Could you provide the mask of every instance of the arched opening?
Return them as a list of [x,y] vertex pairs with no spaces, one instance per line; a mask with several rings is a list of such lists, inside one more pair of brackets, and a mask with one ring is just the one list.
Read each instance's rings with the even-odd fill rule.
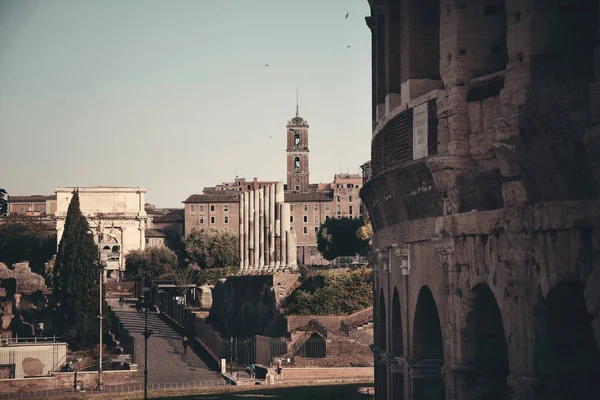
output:
[[462,339],[463,363],[477,366],[475,375],[470,382],[470,391],[477,394],[477,398],[489,400],[510,400],[510,394],[507,379],[509,372],[509,366],[507,344],[500,310],[494,295],[488,286],[484,284],[480,284],[472,288],[471,309],[467,315],[465,328],[462,333]]
[[297,172],[301,171],[300,170],[300,157],[295,157],[294,162],[294,170]]
[[112,247],[112,252],[118,252],[119,250],[119,246],[116,245]]
[[441,328],[438,311],[432,292],[428,287],[424,286],[419,293],[414,317],[412,354],[411,377],[413,384],[413,400],[445,400],[445,389],[441,370],[443,362],[443,344]]
[[111,251],[111,250],[110,246],[106,245],[103,247],[103,251],[109,251],[107,252]]
[[561,400],[565,399],[593,400],[600,399],[600,352],[597,347],[591,322],[592,318],[588,312],[583,294],[585,290],[581,284],[570,282],[563,282],[552,289],[544,300],[538,290],[538,303],[535,308],[535,340],[534,367],[536,375],[539,380],[538,397],[545,400]]
[[380,350],[386,350],[386,313],[385,300],[383,290],[380,291],[379,318],[379,324],[378,341],[377,345]]
[[401,311],[398,291],[396,287],[394,290],[392,310],[392,349],[393,355],[398,356],[403,356],[403,339],[402,328]]
[[299,147],[300,145],[300,135],[297,133],[295,133],[294,136],[294,147]]

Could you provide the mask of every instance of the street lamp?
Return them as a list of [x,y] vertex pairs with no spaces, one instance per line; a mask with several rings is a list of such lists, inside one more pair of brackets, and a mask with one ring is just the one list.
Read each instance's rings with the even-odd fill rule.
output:
[[142,290],[145,305],[144,310],[144,328],[143,335],[145,340],[144,343],[144,400],[148,400],[147,393],[147,388],[148,366],[148,341],[149,337],[153,334],[154,331],[148,330],[148,307],[151,301],[150,289],[147,285],[148,281],[147,276],[144,275],[144,286]]
[[103,391],[103,317],[103,291],[104,269],[105,265],[102,259],[101,248],[102,241],[101,220],[101,214],[98,214],[98,219],[95,234],[92,230],[88,231],[90,234],[97,236],[98,244],[98,257],[97,261],[99,270],[99,317],[99,359],[98,380],[97,387],[98,391]]

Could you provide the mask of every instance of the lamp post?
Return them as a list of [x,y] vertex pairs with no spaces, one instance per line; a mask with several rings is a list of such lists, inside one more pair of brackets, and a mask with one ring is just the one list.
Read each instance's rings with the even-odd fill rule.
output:
[[148,330],[148,307],[150,303],[150,287],[146,286],[148,277],[144,276],[144,286],[142,290],[144,294],[144,304],[145,302],[144,311],[144,328],[143,335],[145,340],[144,343],[144,400],[148,400],[147,393],[147,388],[148,366],[148,357],[147,359],[148,351],[148,341],[149,337],[153,334],[154,331]]
[[104,269],[104,265],[101,252],[102,233],[101,228],[101,214],[98,214],[97,226],[95,235],[97,236],[98,244],[98,254],[99,284],[99,359],[99,363],[97,387],[98,391],[103,391],[103,291]]

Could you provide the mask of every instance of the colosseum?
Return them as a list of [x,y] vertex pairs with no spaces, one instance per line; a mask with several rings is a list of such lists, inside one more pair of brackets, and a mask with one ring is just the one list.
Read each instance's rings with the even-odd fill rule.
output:
[[372,33],[373,132],[369,173],[361,195],[368,208],[374,230],[373,243],[375,327],[375,384],[378,399],[451,400],[479,399],[600,400],[600,45],[598,41],[599,0],[369,0],[371,15],[365,19]]

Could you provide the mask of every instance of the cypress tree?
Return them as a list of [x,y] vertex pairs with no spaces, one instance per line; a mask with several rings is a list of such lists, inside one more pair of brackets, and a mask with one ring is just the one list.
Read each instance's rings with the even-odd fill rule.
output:
[[62,317],[63,327],[67,335],[67,339],[73,347],[94,345],[98,339],[98,326],[99,285],[98,252],[97,247],[89,230],[89,224],[81,212],[78,192],[74,191],[72,199],[69,205],[62,237],[59,246],[55,266],[53,280],[54,290],[53,292],[58,314]]

